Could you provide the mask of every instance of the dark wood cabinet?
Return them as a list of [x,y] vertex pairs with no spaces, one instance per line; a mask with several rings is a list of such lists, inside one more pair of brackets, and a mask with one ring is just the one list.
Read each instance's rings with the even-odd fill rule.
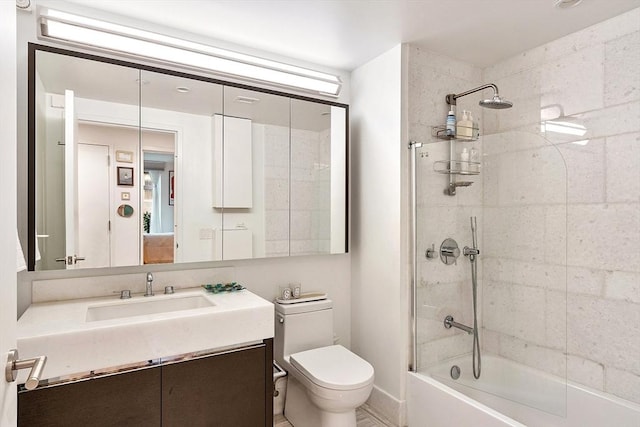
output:
[[[265,403],[264,347],[247,350],[198,359],[187,362],[175,363],[163,366],[162,381],[162,411],[163,427],[233,426],[238,427],[252,427],[265,425]],[[210,361],[213,357],[215,362]]]
[[268,339],[259,345],[179,361],[169,362],[156,366],[39,388],[31,391],[20,391],[18,397],[18,427],[82,427],[86,426],[99,427],[105,426],[160,427],[186,426],[195,427],[243,427],[272,426],[273,403],[272,356],[272,340]]
[[80,427],[89,426],[96,427],[127,426],[156,427],[161,425],[161,368],[157,366],[124,373],[77,381],[69,383],[36,389],[31,391],[21,391],[18,396],[18,427]]

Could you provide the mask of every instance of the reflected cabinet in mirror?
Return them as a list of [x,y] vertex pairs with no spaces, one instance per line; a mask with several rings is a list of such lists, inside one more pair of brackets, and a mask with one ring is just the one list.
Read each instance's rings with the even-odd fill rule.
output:
[[[347,106],[238,85],[193,75],[37,45],[30,45],[29,193],[28,202],[29,232],[28,258],[30,270],[70,269],[213,261],[284,256],[343,253],[347,251]],[[122,215],[122,206],[128,206],[127,215]]]

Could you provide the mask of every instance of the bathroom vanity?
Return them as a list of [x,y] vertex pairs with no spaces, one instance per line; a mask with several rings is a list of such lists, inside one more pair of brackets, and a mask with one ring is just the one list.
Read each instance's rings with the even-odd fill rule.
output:
[[158,295],[146,298],[138,294],[126,301],[115,296],[32,304],[18,322],[18,347],[21,358],[44,354],[48,359],[40,385],[32,391],[20,386],[18,397],[18,426],[72,426],[76,425],[109,426],[192,426],[205,425],[249,427],[272,424],[273,304],[245,290],[221,294],[212,294],[197,288],[180,290],[173,295]]
[[18,396],[18,426],[25,426],[186,426],[268,426],[272,424],[272,340],[266,340],[260,344],[224,352],[164,363],[154,366],[135,368],[119,373],[100,375],[56,385],[46,386],[30,391],[22,390]]

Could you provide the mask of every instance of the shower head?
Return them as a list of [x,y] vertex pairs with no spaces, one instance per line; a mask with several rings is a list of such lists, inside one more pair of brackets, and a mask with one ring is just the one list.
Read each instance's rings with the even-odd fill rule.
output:
[[480,91],[487,88],[491,88],[494,90],[494,94],[492,98],[483,100],[479,102],[479,105],[486,108],[497,109],[503,109],[510,108],[513,106],[512,102],[503,99],[499,96],[498,87],[494,84],[486,84],[479,87],[463,92],[459,94],[450,94],[446,95],[446,101],[448,105],[456,105],[456,100],[461,97]]
[[479,102],[479,105],[486,108],[495,109],[502,109],[511,108],[513,105],[513,103],[502,98],[497,94],[495,94],[492,99],[485,99]]

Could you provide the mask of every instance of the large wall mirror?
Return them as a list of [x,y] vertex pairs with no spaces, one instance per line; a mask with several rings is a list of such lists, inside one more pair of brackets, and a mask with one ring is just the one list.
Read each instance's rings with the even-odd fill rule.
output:
[[197,76],[30,44],[29,215],[28,267],[33,270],[90,268],[228,260],[284,256],[343,253],[347,251],[347,106],[227,83]]

